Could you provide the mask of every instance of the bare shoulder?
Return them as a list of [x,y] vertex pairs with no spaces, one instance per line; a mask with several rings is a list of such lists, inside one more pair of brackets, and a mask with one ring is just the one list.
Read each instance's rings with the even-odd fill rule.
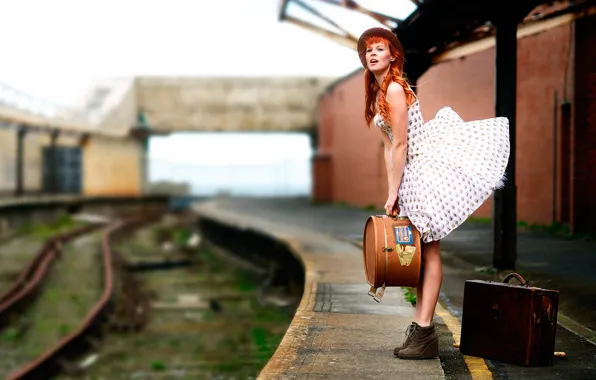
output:
[[402,103],[402,101],[405,105],[406,99],[406,93],[404,89],[400,84],[396,82],[391,82],[393,83],[390,83],[387,89],[387,100],[391,102],[392,103]]

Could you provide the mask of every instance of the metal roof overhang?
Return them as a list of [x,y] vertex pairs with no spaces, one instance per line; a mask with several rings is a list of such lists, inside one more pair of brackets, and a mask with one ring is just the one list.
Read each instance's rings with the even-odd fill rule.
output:
[[[496,18],[509,17],[523,24],[527,24],[586,9],[596,4],[596,0],[558,1],[534,0],[496,0],[488,1],[466,0],[409,0],[417,7],[403,20],[386,14],[369,10],[353,0],[281,0],[279,19],[292,23],[325,36],[345,46],[356,48],[357,36],[347,30],[348,25],[342,26],[314,5],[318,3],[325,3],[364,14],[371,18],[371,26],[376,21],[397,34],[406,52],[406,65],[405,70],[409,78],[414,81],[432,66],[434,57],[460,45],[494,35],[496,30],[494,24]],[[318,26],[288,14],[287,10],[290,4],[295,4],[330,25],[331,29]],[[396,9],[401,4],[396,0]],[[401,0],[403,6],[405,0]]]
[[512,22],[527,24],[555,17],[567,13],[576,12],[596,3],[594,0],[564,1],[524,0],[477,1],[471,0],[425,0],[413,14],[401,23],[394,30],[399,37],[406,51],[406,71],[411,78],[418,78],[432,66],[434,57],[455,47],[487,37],[494,36],[496,31],[495,20],[502,19],[508,19]]

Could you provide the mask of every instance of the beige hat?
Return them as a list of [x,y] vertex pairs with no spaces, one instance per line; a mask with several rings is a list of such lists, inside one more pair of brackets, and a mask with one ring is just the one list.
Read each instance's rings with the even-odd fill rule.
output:
[[396,34],[389,30],[381,27],[375,27],[367,30],[363,32],[358,41],[357,45],[357,49],[359,57],[364,68],[367,68],[366,57],[366,38],[373,36],[377,36],[386,38],[393,46],[397,50],[399,55],[398,62],[402,67],[405,60],[405,56],[403,48],[396,35]]

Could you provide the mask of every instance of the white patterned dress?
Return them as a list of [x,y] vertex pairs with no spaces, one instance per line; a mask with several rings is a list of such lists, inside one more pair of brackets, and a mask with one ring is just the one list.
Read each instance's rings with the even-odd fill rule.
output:
[[[508,119],[503,117],[490,118],[465,122],[449,106],[439,110],[434,118],[425,123],[421,115],[419,100],[417,99],[408,108],[408,143],[406,164],[401,184],[398,191],[400,214],[408,217],[421,234],[421,239],[424,243],[442,239],[459,226],[498,188],[504,185],[504,175],[510,152]],[[391,127],[378,113],[374,118],[373,123],[393,139]]]

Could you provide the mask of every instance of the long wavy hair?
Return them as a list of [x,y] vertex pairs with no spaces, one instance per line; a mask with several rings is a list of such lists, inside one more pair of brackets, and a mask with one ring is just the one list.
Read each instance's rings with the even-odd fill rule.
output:
[[[378,36],[372,36],[366,39],[367,47],[375,43],[384,43],[389,47],[391,56],[396,59],[391,64],[390,68],[381,85],[379,86],[373,73],[367,68],[365,68],[364,80],[365,88],[365,119],[369,128],[374,116],[378,111],[385,121],[390,122],[390,107],[386,99],[387,88],[391,82],[397,82],[404,88],[408,105],[412,104],[416,98],[414,93],[409,86],[403,70],[405,57],[397,51],[391,43],[386,38]],[[374,102],[378,95],[378,101]]]

